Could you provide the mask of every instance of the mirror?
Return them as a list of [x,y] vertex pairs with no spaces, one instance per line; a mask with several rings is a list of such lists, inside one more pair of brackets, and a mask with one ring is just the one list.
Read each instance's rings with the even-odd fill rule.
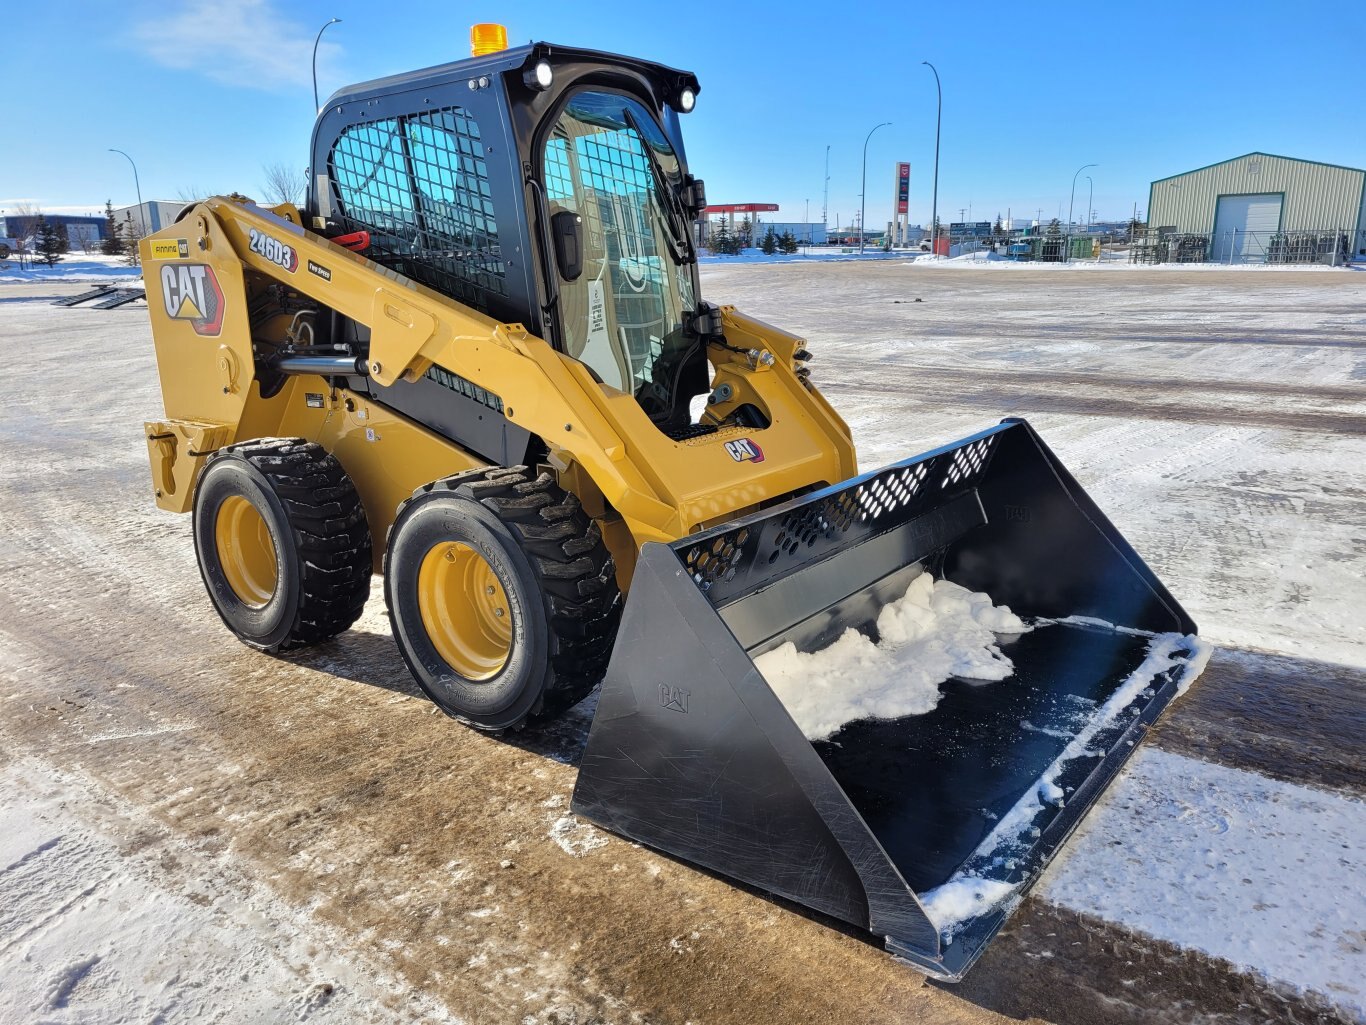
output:
[[579,214],[566,210],[560,210],[551,216],[551,231],[558,270],[561,278],[567,282],[575,281],[581,276],[583,268],[583,257],[581,231],[582,218]]

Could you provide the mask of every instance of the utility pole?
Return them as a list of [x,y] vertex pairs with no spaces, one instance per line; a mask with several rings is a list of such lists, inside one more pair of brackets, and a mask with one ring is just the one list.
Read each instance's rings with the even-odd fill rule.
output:
[[932,244],[931,255],[938,255],[937,242],[938,229],[937,208],[937,195],[939,171],[940,140],[942,123],[942,86],[935,66],[928,61],[922,61],[922,65],[930,67],[935,77],[937,92],[937,105],[935,159],[933,183],[932,214]]
[[861,205],[859,223],[860,242],[859,247],[859,254],[863,255],[866,230],[866,168],[868,143],[873,133],[881,127],[888,126],[893,123],[885,122],[874,126],[869,132],[865,139],[863,150],[863,160]]
[[1093,181],[1091,176],[1087,176],[1088,184],[1088,195],[1087,218],[1086,230],[1089,235],[1094,211],[1092,210],[1093,196]]

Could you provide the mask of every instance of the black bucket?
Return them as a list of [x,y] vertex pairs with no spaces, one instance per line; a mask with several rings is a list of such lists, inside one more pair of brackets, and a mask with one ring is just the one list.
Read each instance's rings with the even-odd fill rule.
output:
[[[618,834],[867,929],[895,954],[938,978],[960,979],[1171,698],[1200,668],[1194,623],[1025,422],[1015,419],[970,438],[678,542],[643,546],[575,788],[572,810]],[[752,660],[788,640],[807,653],[825,647],[850,628],[868,631],[882,609],[924,571],[986,595],[1034,623],[1033,631],[998,641],[1015,672],[990,686],[953,677],[941,685],[938,705],[924,714],[850,722],[827,740],[808,741]],[[950,895],[967,896],[971,913],[946,916]]]

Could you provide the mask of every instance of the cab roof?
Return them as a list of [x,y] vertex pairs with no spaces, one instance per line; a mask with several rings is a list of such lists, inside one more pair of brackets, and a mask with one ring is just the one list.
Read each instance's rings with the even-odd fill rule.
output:
[[427,85],[438,86],[518,70],[545,58],[553,66],[569,64],[590,65],[594,64],[631,70],[656,83],[665,95],[671,95],[686,87],[698,94],[701,87],[693,73],[628,56],[543,42],[534,42],[488,54],[345,86],[330,95],[323,109]]

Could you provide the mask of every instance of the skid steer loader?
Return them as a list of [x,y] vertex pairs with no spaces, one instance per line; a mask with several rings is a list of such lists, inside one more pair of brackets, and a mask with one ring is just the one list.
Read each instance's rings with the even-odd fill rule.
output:
[[[394,639],[418,684],[445,712],[480,729],[503,730],[565,711],[603,681],[572,807],[612,831],[874,932],[895,955],[940,978],[959,978],[1161,710],[1200,667],[1193,622],[1026,423],[1018,420],[861,476],[847,427],[813,383],[806,341],[701,297],[694,228],[705,207],[704,184],[689,172],[679,125],[698,100],[696,77],[643,60],[542,43],[507,49],[495,28],[477,27],[474,58],[340,90],[316,118],[305,204],[262,207],[239,195],[202,200],[140,244],[166,416],[145,425],[155,499],[164,510],[189,513],[202,578],[221,619],[245,643],[270,653],[319,642],[351,626],[380,571]],[[833,736],[810,741],[754,662],[785,643],[810,654],[853,629],[876,641],[879,612],[925,574],[989,596],[1030,621],[1031,632],[996,639],[1015,671],[995,684],[951,676],[928,713],[850,721]]]

